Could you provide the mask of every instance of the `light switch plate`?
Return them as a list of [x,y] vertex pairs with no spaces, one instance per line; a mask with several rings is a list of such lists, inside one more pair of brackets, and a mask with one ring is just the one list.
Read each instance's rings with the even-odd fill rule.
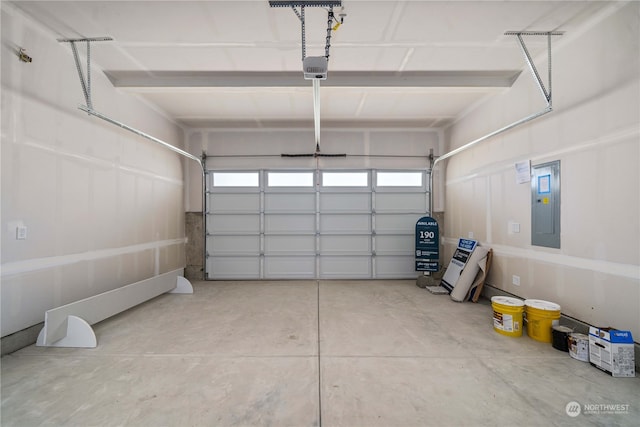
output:
[[25,226],[17,226],[16,229],[16,240],[26,240],[27,238],[27,227]]

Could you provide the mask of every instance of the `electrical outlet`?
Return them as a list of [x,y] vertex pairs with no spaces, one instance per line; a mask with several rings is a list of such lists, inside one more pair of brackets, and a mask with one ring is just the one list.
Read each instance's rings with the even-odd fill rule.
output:
[[26,240],[27,238],[27,227],[25,226],[17,226],[16,229],[16,240]]
[[512,233],[520,233],[520,223],[514,222],[511,225],[511,229]]
[[513,275],[512,277],[512,281],[513,285],[520,286],[520,277],[516,275]]
[[471,230],[469,233],[468,231],[468,237],[469,239],[473,239],[474,238],[474,234]]

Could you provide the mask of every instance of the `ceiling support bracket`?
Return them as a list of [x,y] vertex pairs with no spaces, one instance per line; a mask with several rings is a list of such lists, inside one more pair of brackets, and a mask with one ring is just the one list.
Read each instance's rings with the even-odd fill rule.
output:
[[[114,40],[110,37],[97,37],[93,38],[75,38],[59,39],[56,41],[60,42],[69,43],[71,47],[76,67],[78,74],[85,99],[86,104],[88,108],[93,108],[91,96],[91,68],[90,64],[91,58],[91,42],[100,41],[109,41]],[[86,80],[81,66],[76,43],[86,43],[86,54],[87,58],[86,73]]]
[[[202,197],[202,209],[203,221],[206,220],[206,176],[203,152],[203,159],[197,157],[166,142],[155,137],[102,114],[94,110],[91,97],[91,76],[90,72],[91,68],[90,43],[96,41],[109,41],[114,40],[110,37],[97,37],[95,38],[65,39],[58,39],[59,42],[63,42],[70,43],[74,57],[76,67],[85,99],[86,106],[80,105],[79,109],[86,112],[88,115],[96,117],[158,144],[187,158],[196,161],[200,168],[201,173]],[[79,42],[85,42],[87,51],[87,77],[85,81],[76,45]],[[207,274],[205,264],[205,278]]]
[[[531,73],[548,105],[552,106],[552,67],[551,44],[551,36],[559,36],[565,33],[561,31],[549,31],[545,32],[533,31],[506,31],[504,35],[514,35],[516,36],[523,55]],[[549,89],[546,88],[537,68],[534,63],[522,36],[527,36],[525,35],[536,36],[545,36],[547,39],[548,73],[548,80]]]
[[[110,37],[98,37],[94,38],[64,39],[58,39],[59,42],[70,43],[74,58],[75,63],[83,93],[85,98],[86,106],[80,105],[78,108],[90,115],[101,119],[144,138],[159,144],[181,155],[197,162],[204,177],[204,167],[201,159],[173,145],[109,117],[98,112],[93,109],[91,94],[91,76],[90,71],[91,67],[90,44],[95,41],[109,41],[114,40]],[[79,42],[85,42],[87,47],[87,62],[86,67],[87,71],[86,81],[81,65],[76,45]]]
[[302,52],[302,62],[306,57],[306,37],[305,14],[305,5],[300,6],[300,11],[297,10],[294,5],[291,5],[291,8],[299,19],[301,23],[301,32],[302,48],[301,46]]
[[[305,7],[322,7],[327,8],[328,18],[327,17],[328,24],[325,45],[325,57],[329,60],[329,54],[331,34],[334,28],[333,23],[335,16],[333,10],[333,6],[342,6],[342,0],[306,1],[294,0],[296,1],[269,1],[270,7],[290,7],[294,12],[300,21],[301,23],[302,60],[304,61],[306,57],[306,33],[305,29],[306,25],[305,20]],[[344,13],[340,16],[344,19]],[[301,8],[298,11],[297,7]]]

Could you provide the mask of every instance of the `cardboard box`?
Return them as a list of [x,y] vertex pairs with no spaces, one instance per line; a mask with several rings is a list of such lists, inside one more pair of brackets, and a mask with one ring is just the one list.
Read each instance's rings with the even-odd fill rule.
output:
[[589,360],[592,365],[610,374],[614,377],[635,377],[634,344],[631,332],[607,328],[589,327]]

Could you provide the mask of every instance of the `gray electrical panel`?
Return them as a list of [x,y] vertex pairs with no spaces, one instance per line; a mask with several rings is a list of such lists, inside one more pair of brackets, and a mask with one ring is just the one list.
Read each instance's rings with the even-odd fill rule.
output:
[[531,186],[531,216],[532,220],[531,241],[531,245],[555,248],[560,248],[560,160],[533,166]]

